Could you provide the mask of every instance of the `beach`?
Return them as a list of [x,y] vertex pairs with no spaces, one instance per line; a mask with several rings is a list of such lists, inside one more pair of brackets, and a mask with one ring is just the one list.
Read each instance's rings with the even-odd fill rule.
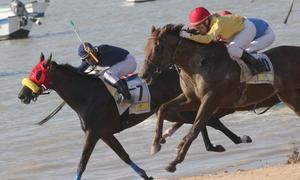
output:
[[216,172],[211,174],[200,176],[182,177],[177,179],[184,180],[242,180],[240,179],[247,180],[280,180],[284,179],[293,180],[299,180],[300,178],[300,159],[299,152],[296,148],[288,157],[288,158],[285,164],[281,164],[270,166],[265,166],[258,168],[250,169],[246,170],[242,169],[237,169],[236,171],[232,172],[225,171],[221,172]]
[[226,172],[220,173],[201,176],[183,177],[178,179],[183,180],[281,180],[285,179],[292,180],[299,180],[300,178],[300,164],[282,164],[284,165],[279,165],[268,167],[262,167],[257,169],[249,170],[239,170],[235,172],[229,173]]

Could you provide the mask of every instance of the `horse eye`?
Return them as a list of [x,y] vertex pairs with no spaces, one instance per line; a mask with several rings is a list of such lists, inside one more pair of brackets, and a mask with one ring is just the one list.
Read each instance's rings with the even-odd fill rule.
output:
[[39,81],[41,77],[42,73],[41,71],[38,71],[36,75],[36,80]]

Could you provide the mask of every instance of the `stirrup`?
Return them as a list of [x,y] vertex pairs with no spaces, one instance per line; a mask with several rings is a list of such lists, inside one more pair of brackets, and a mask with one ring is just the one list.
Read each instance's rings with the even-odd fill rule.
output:
[[130,92],[123,92],[125,93],[121,93],[125,99],[130,100],[131,100],[131,96]]

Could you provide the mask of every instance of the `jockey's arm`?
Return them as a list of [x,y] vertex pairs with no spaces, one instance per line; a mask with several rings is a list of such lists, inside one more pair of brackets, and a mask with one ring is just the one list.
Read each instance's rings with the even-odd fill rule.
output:
[[80,66],[77,68],[79,72],[83,73],[90,65],[84,60],[83,60]]
[[222,27],[218,22],[218,21],[214,23],[211,27],[209,31],[206,35],[196,34],[191,34],[190,39],[197,42],[205,44],[208,44],[212,42],[212,41],[216,41],[218,38],[218,36],[220,32]]

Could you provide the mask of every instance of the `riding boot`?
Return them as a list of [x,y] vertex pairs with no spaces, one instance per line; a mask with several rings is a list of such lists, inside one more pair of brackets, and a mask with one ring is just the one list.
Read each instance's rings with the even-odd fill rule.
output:
[[261,60],[257,59],[247,52],[245,51],[243,51],[243,53],[240,59],[242,59],[246,64],[249,68],[253,76],[254,75],[255,75],[263,72],[267,70],[268,70],[268,69],[265,64]]
[[131,94],[130,94],[126,80],[124,80],[120,79],[115,85],[119,94],[120,92],[124,97],[125,99],[130,100],[131,100]]

